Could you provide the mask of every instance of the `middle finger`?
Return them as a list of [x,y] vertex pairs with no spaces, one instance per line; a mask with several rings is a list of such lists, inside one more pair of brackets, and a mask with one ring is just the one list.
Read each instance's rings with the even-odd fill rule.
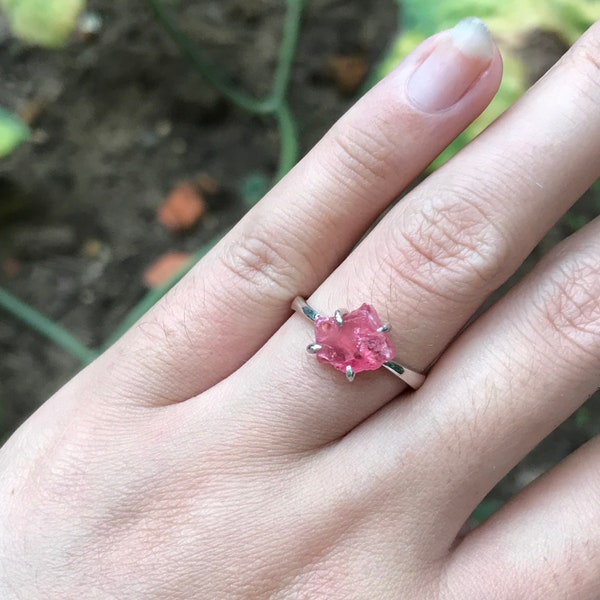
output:
[[[598,155],[600,151],[600,114],[598,110],[600,25],[594,25],[548,74],[497,122],[458,155],[405,198],[313,295],[309,303],[323,314],[332,314],[338,307],[356,308],[366,301],[376,307],[382,319],[395,326],[391,333],[401,364],[423,371],[451,340],[488,295],[509,277],[552,225],[598,176]],[[341,373],[321,364],[303,350],[314,338],[311,325],[295,314],[244,367],[217,387],[233,399],[224,410],[248,415],[286,445],[313,447],[343,435],[401,391],[403,383],[384,371],[360,373],[351,385]],[[241,394],[238,377],[245,379]]]

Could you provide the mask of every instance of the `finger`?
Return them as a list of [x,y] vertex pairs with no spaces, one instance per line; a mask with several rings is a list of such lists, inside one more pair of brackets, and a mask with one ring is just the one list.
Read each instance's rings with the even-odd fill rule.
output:
[[232,372],[255,352],[288,317],[290,300],[299,293],[309,293],[332,271],[378,215],[488,103],[498,87],[502,63],[482,22],[474,19],[425,41],[401,66],[359,101],[332,129],[307,157],[254,208],[227,237],[152,311],[103,359],[128,375],[132,372],[163,402],[185,399],[199,393]]
[[[405,197],[324,284],[314,294],[310,304],[321,313],[332,314],[337,307],[357,308],[365,301],[376,307],[383,320],[390,322],[398,362],[421,371],[444,349],[487,296],[511,275],[555,221],[599,175],[600,117],[597,98],[600,75],[595,59],[600,49],[600,25],[595,26],[576,44],[560,63],[502,118],[451,161]],[[255,410],[261,419],[266,415],[277,424],[282,443],[302,439],[307,444],[322,444],[344,434],[402,390],[397,380],[385,372],[359,373],[352,385],[331,368],[303,355],[303,348],[315,338],[310,326],[297,317],[290,320],[240,372],[248,384],[233,410]],[[268,413],[256,400],[266,388],[274,391],[266,399]]]
[[446,572],[449,590],[457,593],[451,597],[470,598],[493,598],[497,600],[512,600],[516,598],[525,598],[533,600],[597,600],[600,596],[600,471],[600,439],[596,439],[581,448],[546,475],[534,482],[484,524],[469,534],[452,556]]
[[[435,473],[428,478],[435,488],[439,505],[431,507],[450,542],[475,507],[496,483],[533,448],[583,403],[600,386],[600,219],[596,219],[558,247],[522,282],[469,328],[445,354],[428,377],[426,403],[416,396],[404,404],[393,402],[376,416],[363,431],[362,444],[371,450],[363,461],[376,460],[383,449],[392,454],[401,453],[405,443],[401,432],[410,412],[411,443],[422,449],[420,459],[421,473]],[[406,483],[390,478],[397,487]]]

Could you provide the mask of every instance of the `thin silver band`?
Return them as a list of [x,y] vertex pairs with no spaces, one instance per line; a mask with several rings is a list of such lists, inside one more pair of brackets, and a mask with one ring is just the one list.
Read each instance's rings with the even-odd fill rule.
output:
[[[394,361],[386,361],[382,366],[403,381],[413,389],[419,389],[425,380],[425,375],[412,370]],[[320,315],[316,310],[309,306],[303,298],[298,296],[294,300],[292,304],[292,309],[305,317],[311,321],[315,321]],[[389,325],[384,325],[382,330],[386,331],[389,330]],[[341,311],[336,311],[336,315]]]

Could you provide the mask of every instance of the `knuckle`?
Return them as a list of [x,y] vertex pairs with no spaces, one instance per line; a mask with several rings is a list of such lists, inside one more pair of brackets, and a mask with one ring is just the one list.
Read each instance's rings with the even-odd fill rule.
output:
[[[262,293],[278,297],[282,294],[287,295],[294,289],[295,275],[295,261],[291,260],[285,248],[258,225],[250,234],[239,236],[225,247],[220,256],[220,261],[223,267],[237,280],[245,283],[238,291],[248,290],[254,299],[256,289],[260,289]],[[279,239],[286,239],[280,234]]]
[[511,252],[511,244],[507,234],[498,226],[479,200],[471,198],[468,194],[452,193],[445,197],[436,196],[425,202],[418,202],[418,209],[406,217],[401,225],[391,237],[392,249],[387,254],[389,265],[394,270],[394,274],[410,280],[417,285],[446,298],[463,299],[485,291],[490,291],[499,284],[505,273]]
[[559,335],[561,345],[576,351],[578,355],[582,354],[591,356],[595,361],[600,360],[600,265],[590,258],[574,257],[570,261],[563,263],[549,279],[549,285],[541,289],[539,301],[541,305],[543,318],[542,325],[543,333],[549,327]]
[[333,146],[333,152],[328,150],[323,154],[330,156],[329,164],[325,165],[328,173],[343,183],[345,187],[350,187],[363,193],[372,194],[374,185],[385,185],[388,174],[398,169],[395,163],[393,150],[395,146],[386,131],[385,124],[380,122],[375,118],[368,124],[368,128],[344,124],[338,127],[334,126],[330,140]]

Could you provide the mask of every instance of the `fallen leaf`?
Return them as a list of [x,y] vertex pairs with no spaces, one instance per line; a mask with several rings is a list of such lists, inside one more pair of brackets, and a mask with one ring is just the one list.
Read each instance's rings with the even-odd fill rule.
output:
[[149,288],[156,288],[168,282],[189,262],[191,255],[188,253],[176,252],[172,251],[164,254],[158,258],[145,270],[143,278],[145,285]]
[[345,94],[350,95],[354,94],[358,89],[368,73],[368,65],[364,58],[360,55],[340,55],[331,57],[328,62],[328,66],[333,80],[340,91]]
[[204,214],[206,207],[205,201],[194,185],[188,182],[183,182],[175,187],[168,196],[165,202],[159,207],[157,215],[158,221],[168,229],[173,232],[177,233],[186,231],[192,228]]

